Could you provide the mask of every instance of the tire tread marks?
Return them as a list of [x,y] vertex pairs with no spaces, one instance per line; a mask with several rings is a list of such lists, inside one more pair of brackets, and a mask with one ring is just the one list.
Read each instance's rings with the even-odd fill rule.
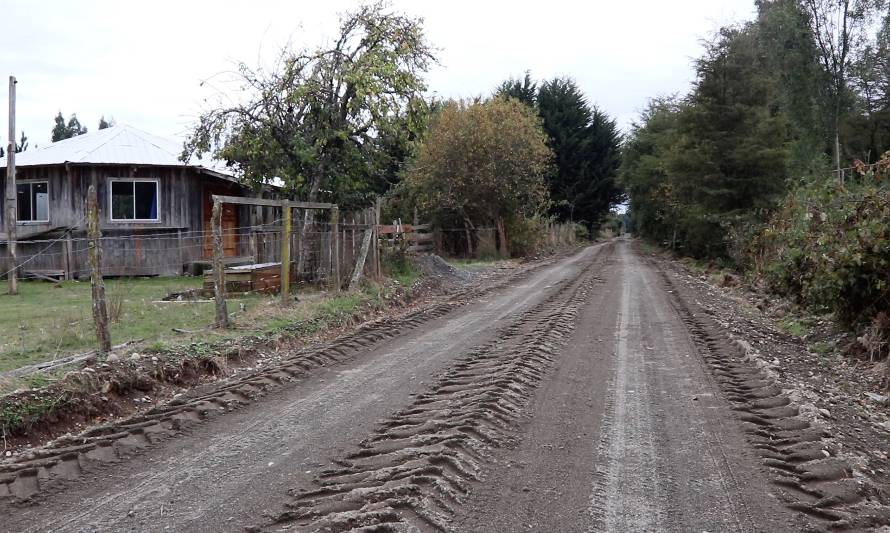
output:
[[312,489],[292,491],[293,501],[273,523],[249,529],[256,531],[276,530],[341,532],[346,531],[446,531],[455,506],[459,504],[475,482],[482,481],[485,465],[493,449],[516,443],[517,423],[526,411],[535,389],[546,375],[559,351],[575,328],[579,310],[589,299],[592,288],[599,281],[592,273],[612,254],[612,245],[606,247],[572,280],[564,283],[543,301],[519,315],[515,321],[501,330],[496,340],[479,345],[453,362],[434,383],[407,408],[396,413],[360,444],[357,450],[336,461],[338,468],[323,472],[314,479]]

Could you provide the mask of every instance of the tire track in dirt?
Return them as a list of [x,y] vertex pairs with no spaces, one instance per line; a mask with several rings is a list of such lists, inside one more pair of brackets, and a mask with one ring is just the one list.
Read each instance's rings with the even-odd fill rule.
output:
[[43,493],[62,490],[85,473],[124,461],[130,457],[167,440],[187,433],[194,426],[248,404],[271,391],[303,379],[316,369],[342,363],[377,345],[446,315],[470,301],[506,287],[553,263],[556,258],[536,263],[483,288],[471,287],[456,293],[446,300],[396,318],[384,319],[360,327],[355,331],[319,348],[298,351],[273,365],[247,373],[235,379],[212,386],[209,392],[175,399],[141,414],[88,430],[76,436],[62,437],[43,447],[10,461],[0,463],[0,499],[27,501]]
[[745,432],[768,468],[786,506],[809,516],[814,530],[841,530],[870,531],[890,524],[890,508],[886,497],[862,476],[855,475],[852,465],[828,451],[826,431],[803,417],[799,409],[773,380],[748,357],[744,347],[730,338],[723,327],[703,309],[689,302],[663,269],[653,264],[672,296],[672,304],[687,327],[704,361],[744,426]]
[[470,490],[472,484],[482,480],[485,464],[492,448],[502,447],[515,441],[516,424],[561,347],[575,328],[579,310],[587,300],[594,285],[600,281],[595,275],[597,269],[613,252],[614,246],[610,243],[573,280],[565,282],[549,297],[523,313],[493,341],[481,345],[456,360],[430,388],[429,392],[417,397],[411,406],[395,414],[359,445],[359,449],[337,461],[341,468],[324,472],[315,479],[313,489],[292,492],[294,500],[274,522],[247,529],[253,531],[284,529],[302,531],[447,531],[454,508]]

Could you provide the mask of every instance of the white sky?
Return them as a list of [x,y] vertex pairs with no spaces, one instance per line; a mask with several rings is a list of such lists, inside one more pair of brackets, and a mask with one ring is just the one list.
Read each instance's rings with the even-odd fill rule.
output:
[[[337,33],[337,15],[357,5],[356,0],[230,1],[42,1],[4,0],[0,15],[0,137],[5,147],[7,141],[6,90],[9,74],[18,77],[17,131],[25,131],[32,146],[48,144],[55,114],[61,109],[66,118],[73,112],[93,132],[102,115],[165,137],[181,137],[201,110],[205,98],[213,98],[225,73],[240,59],[255,67],[261,61],[268,64],[284,44],[312,47]],[[430,91],[446,98],[489,94],[497,84],[528,69],[537,80],[565,74],[574,77],[587,96],[626,128],[651,96],[686,91],[693,76],[691,60],[701,54],[700,40],[720,26],[753,17],[753,0],[664,0],[574,1],[550,0],[541,2],[462,0],[411,1],[397,0],[393,8],[423,18],[429,41],[439,49],[440,64],[427,75]],[[200,81],[209,78],[212,82],[200,87]]]

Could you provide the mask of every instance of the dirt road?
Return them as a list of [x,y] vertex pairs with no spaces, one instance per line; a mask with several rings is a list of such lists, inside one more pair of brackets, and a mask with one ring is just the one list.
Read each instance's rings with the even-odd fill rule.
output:
[[363,334],[335,363],[315,365],[276,383],[264,396],[218,416],[202,416],[200,423],[182,424],[181,412],[156,419],[154,427],[164,429],[152,438],[145,424],[114,441],[114,456],[72,451],[10,484],[0,506],[0,531],[341,531],[379,524],[379,531],[797,531],[833,526],[867,529],[879,523],[870,500],[849,482],[851,469],[820,447],[820,436],[757,368],[745,361],[715,325],[693,307],[664,274],[638,254],[630,241],[618,240],[588,248],[465,302],[452,301],[423,315]]

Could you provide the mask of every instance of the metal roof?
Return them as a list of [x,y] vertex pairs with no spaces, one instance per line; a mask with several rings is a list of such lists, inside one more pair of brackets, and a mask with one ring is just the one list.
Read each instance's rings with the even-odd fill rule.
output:
[[[118,125],[62,140],[43,147],[16,153],[16,167],[22,167],[71,163],[80,164],[111,164],[149,166],[187,166],[201,168],[231,179],[235,177],[233,170],[220,161],[207,157],[200,159],[193,158],[186,164],[179,160],[183,147],[182,143],[154,135],[127,125]],[[0,168],[6,168],[6,158],[0,158]]]

